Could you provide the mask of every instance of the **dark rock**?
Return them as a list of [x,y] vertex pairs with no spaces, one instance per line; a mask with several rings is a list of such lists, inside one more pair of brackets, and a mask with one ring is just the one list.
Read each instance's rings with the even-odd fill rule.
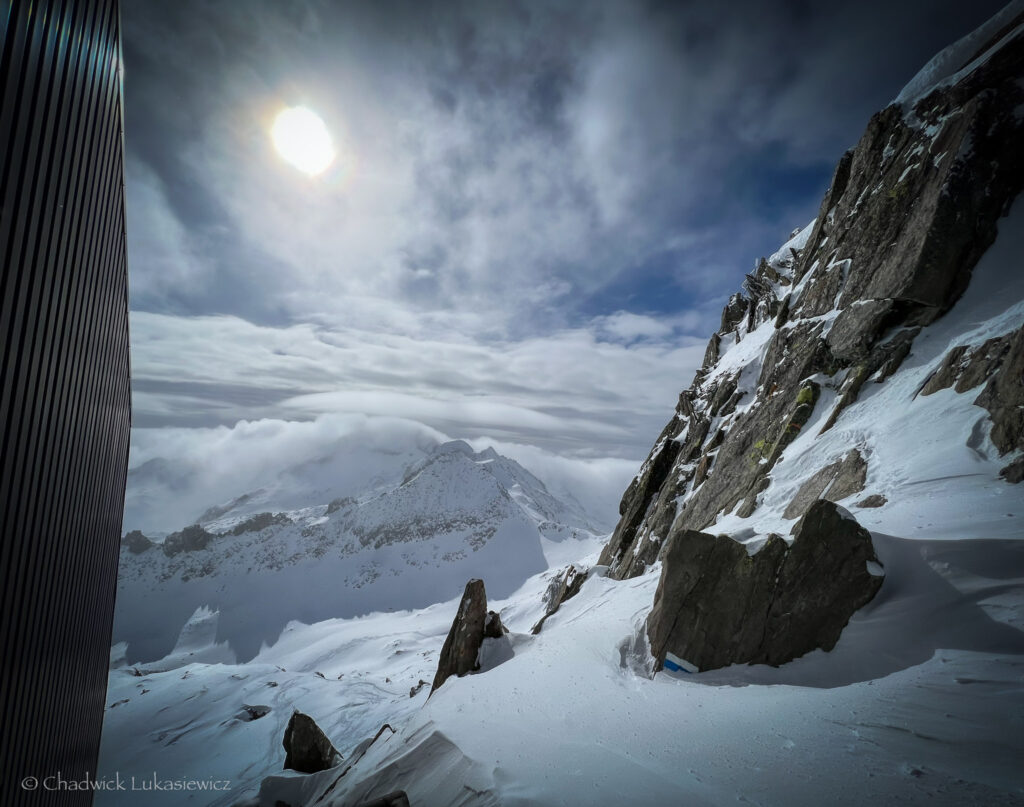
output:
[[696,489],[706,478],[709,470],[714,461],[715,454],[705,454],[698,463],[693,478],[693,488]]
[[896,372],[910,353],[914,338],[920,332],[920,328],[901,332],[889,345],[885,353],[885,357],[876,375],[876,383],[883,383]]
[[1016,331],[1008,341],[1003,360],[998,370],[990,379],[974,403],[988,410],[993,423],[990,438],[1002,455],[1017,449],[1024,449],[1024,326]]
[[233,536],[238,536],[248,532],[256,532],[278,524],[289,523],[289,519],[282,513],[275,514],[268,512],[263,512],[255,515],[237,524],[231,531]]
[[358,807],[410,807],[410,802],[405,791],[395,791],[366,802],[362,802]]
[[834,426],[843,411],[857,400],[861,388],[871,373],[870,366],[864,362],[852,367],[841,387],[839,399],[818,434],[823,434]]
[[809,420],[820,397],[820,385],[812,381],[806,381],[801,384],[796,396],[793,409],[786,420],[785,425],[775,439],[771,450],[768,454],[768,470],[772,467],[781,455],[784,450],[799,434],[802,428]]
[[178,532],[168,535],[163,544],[163,550],[166,556],[172,556],[181,552],[190,552],[205,549],[214,536],[197,524],[188,527]]
[[705,371],[715,364],[719,358],[720,345],[721,339],[717,333],[711,336],[708,343],[701,367],[701,369]]
[[944,357],[938,369],[930,375],[918,394],[928,396],[940,390],[952,387],[963,370],[964,358],[968,353],[968,346],[959,346],[950,350]]
[[[674,416],[662,433],[651,454],[626,491],[620,503],[620,520],[611,538],[602,551],[599,562],[612,568],[611,573],[615,577],[615,568],[622,566],[625,558],[627,567],[631,560],[628,555],[633,546],[637,531],[645,516],[652,501],[663,485],[681,449],[680,444],[676,438],[687,422],[692,422],[693,409],[686,395],[680,397],[680,409],[689,409],[691,416],[685,420],[678,415]],[[694,430],[691,424],[689,431]]]
[[573,597],[578,593],[589,574],[588,570],[578,568],[574,565],[570,565],[559,575],[553,580],[546,593],[546,611],[544,615],[531,629],[532,634],[538,634],[547,618],[557,612],[562,604]]
[[824,433],[833,427],[844,410],[858,399],[860,390],[868,379],[873,375],[880,384],[894,373],[910,352],[913,341],[921,330],[918,326],[901,330],[896,336],[882,344],[877,344],[866,358],[853,366],[849,371],[841,387],[839,399],[819,433]]
[[139,530],[133,530],[125,535],[121,543],[133,554],[141,554],[156,545]]
[[341,756],[330,741],[311,717],[296,710],[291,717],[285,731],[283,745],[286,752],[285,768],[305,773],[315,773],[333,767],[343,760]]
[[418,683],[412,687],[410,689],[409,697],[412,698],[429,682],[419,679]]
[[804,482],[784,512],[784,518],[793,519],[802,516],[815,501],[821,498],[836,502],[862,490],[866,481],[867,464],[858,450],[853,449],[844,458],[821,469]]
[[488,611],[485,620],[483,634],[484,638],[500,638],[507,634],[508,630],[502,623],[498,613],[494,611]]
[[1024,480],[1024,457],[1021,457],[1003,468],[1000,472],[1000,477],[1010,483],[1017,484]]
[[710,416],[715,417],[719,415],[720,411],[733,396],[737,388],[738,375],[732,375],[724,378],[714,387],[714,391],[708,396],[709,402],[708,407]]
[[991,438],[1001,454],[1024,447],[1024,354],[1024,327],[1014,332],[990,339],[975,349],[964,346],[953,347],[944,357],[940,365],[921,388],[919,393],[923,397],[952,386],[958,394],[972,389],[987,381],[985,388],[974,403],[988,410],[993,423]]
[[868,300],[845,308],[837,317],[826,339],[833,356],[844,362],[850,363],[862,360],[867,357],[875,342],[879,338],[887,320],[891,315],[895,307],[894,300]]
[[467,583],[456,615],[441,651],[436,674],[430,692],[436,691],[450,676],[463,676],[478,669],[478,656],[483,641],[487,611],[486,594],[483,580],[473,579]]
[[856,507],[861,508],[876,508],[884,506],[888,501],[884,495],[878,494],[871,494],[855,504]]
[[773,534],[753,557],[744,546],[725,536],[715,536],[690,530],[675,533],[662,554],[663,569],[646,629],[659,670],[669,652],[705,671],[737,663],[764,663],[777,666],[816,649],[832,650],[852,614],[872,599],[883,581],[869,534],[848,514],[829,501],[818,500],[795,526],[792,546]]
[[718,334],[724,334],[733,331],[746,315],[747,309],[749,302],[742,294],[737,293],[732,295],[727,304],[723,310]]
[[328,505],[326,514],[330,515],[340,510],[346,509],[354,506],[357,504],[357,500],[352,497],[343,497],[332,500]]
[[272,707],[265,705],[243,705],[242,709],[234,717],[243,722],[251,722],[260,719],[268,714],[272,711]]
[[774,327],[777,329],[782,327],[788,320],[790,309],[792,294],[787,294],[783,300],[774,320]]
[[975,350],[971,351],[970,358],[956,382],[954,390],[958,393],[962,393],[972,389],[984,383],[1000,369],[1011,347],[1014,335],[1013,333],[988,340]]
[[738,510],[736,511],[736,515],[741,518],[748,518],[755,512],[758,505],[758,495],[765,490],[770,484],[770,479],[766,476],[762,476],[757,481],[754,488],[750,491]]
[[[673,529],[702,529],[714,521],[720,512],[732,512],[742,501],[744,513],[756,507],[755,498],[773,464],[813,411],[820,388],[812,382],[803,385],[803,380],[828,368],[833,359],[820,335],[821,323],[802,323],[775,332],[767,351],[758,385],[766,394],[757,403],[734,420],[717,451],[715,462],[705,481],[689,495],[685,509],[668,525]],[[678,493],[668,495],[674,510]],[[785,390],[796,390],[787,395]],[[669,537],[663,532],[661,538]]]

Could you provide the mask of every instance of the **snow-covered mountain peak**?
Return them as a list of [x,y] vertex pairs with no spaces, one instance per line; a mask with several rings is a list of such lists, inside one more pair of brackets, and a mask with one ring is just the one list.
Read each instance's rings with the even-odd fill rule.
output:
[[493,592],[509,594],[526,577],[546,567],[544,542],[593,536],[588,519],[575,502],[563,503],[551,495],[541,481],[516,462],[488,449],[478,452],[461,440],[351,452],[331,451],[321,458],[281,470],[269,484],[206,510],[200,522],[154,540],[135,530],[127,535],[122,548],[115,641],[127,641],[130,660],[153,660],[168,654],[179,629],[201,605],[220,611],[216,635],[243,658],[251,657],[263,642],[272,642],[288,620],[314,621],[396,608],[421,607],[455,595],[469,577],[486,575]]

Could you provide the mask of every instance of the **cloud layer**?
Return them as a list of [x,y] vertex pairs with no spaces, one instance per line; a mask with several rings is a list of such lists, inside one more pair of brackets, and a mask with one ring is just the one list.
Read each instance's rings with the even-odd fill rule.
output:
[[[496,442],[564,475],[563,458],[607,500],[607,481],[644,455],[698,364],[722,304],[761,254],[768,254],[815,214],[838,156],[857,140],[870,114],[884,105],[933,53],[995,12],[999,0],[821,4],[792,0],[728,4],[619,2],[291,2],[212,3],[128,2],[123,9],[126,107],[126,169],[135,407],[134,458],[174,455],[188,428],[200,442],[238,423],[291,423],[296,433],[339,416],[366,415],[408,419],[452,437]],[[340,151],[332,170],[312,180],[289,167],[273,152],[268,132],[276,111],[301,103],[323,116]],[[272,450],[260,429],[239,426],[221,448],[250,457],[242,442]]]

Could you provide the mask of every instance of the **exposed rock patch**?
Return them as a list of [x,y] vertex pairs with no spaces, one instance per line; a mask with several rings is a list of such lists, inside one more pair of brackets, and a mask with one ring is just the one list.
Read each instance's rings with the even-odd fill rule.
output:
[[805,481],[783,513],[784,518],[793,519],[802,516],[817,499],[821,498],[836,502],[863,490],[866,479],[867,463],[857,449],[853,449],[842,459],[823,468]]
[[535,635],[540,632],[546,619],[558,611],[562,604],[573,597],[578,593],[588,576],[588,570],[580,569],[573,565],[570,565],[552,581],[545,596],[546,604],[546,610],[544,616],[531,628],[531,633]]
[[1005,350],[998,372],[992,375],[979,397],[975,400],[975,404],[988,410],[993,423],[990,437],[1001,455],[1024,448],[1024,326],[1008,336]]
[[237,524],[231,531],[232,536],[239,536],[247,532],[256,532],[278,524],[288,523],[289,519],[283,513],[276,513],[264,512],[255,515]]
[[884,495],[878,494],[873,494],[866,497],[860,501],[855,503],[855,506],[859,508],[878,508],[884,506],[888,501]]
[[772,534],[756,554],[749,556],[746,547],[729,538],[689,530],[675,533],[662,555],[663,567],[652,610],[645,624],[652,652],[660,669],[668,652],[705,671],[737,663],[782,664],[816,649],[832,650],[851,615],[873,598],[883,581],[869,533],[846,512],[828,500],[816,501],[794,528],[792,545]]
[[155,543],[148,538],[139,530],[133,530],[125,535],[121,542],[132,554],[140,554],[155,546]]
[[311,717],[296,710],[290,719],[284,734],[283,745],[286,752],[285,768],[305,773],[315,773],[333,767],[342,761],[342,756]]
[[180,531],[168,535],[163,544],[163,550],[166,556],[172,556],[181,552],[189,552],[204,549],[215,536],[207,531],[201,526],[197,524],[185,528]]

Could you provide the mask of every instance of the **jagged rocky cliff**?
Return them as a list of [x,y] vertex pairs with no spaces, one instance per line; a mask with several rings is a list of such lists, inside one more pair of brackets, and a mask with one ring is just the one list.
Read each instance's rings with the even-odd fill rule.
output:
[[[667,652],[686,652],[697,639],[679,634],[683,624],[703,633],[738,629],[728,619],[701,623],[686,614],[693,591],[665,576],[694,563],[669,562],[684,552],[673,544],[715,541],[699,531],[724,527],[751,552],[785,552],[781,541],[739,526],[745,522],[780,523],[803,516],[819,499],[886,508],[887,494],[864,489],[886,476],[871,418],[884,419],[882,386],[912,383],[913,389],[898,398],[898,406],[925,411],[922,399],[945,388],[970,397],[988,416],[968,426],[967,442],[995,486],[1019,483],[1024,475],[1024,307],[1008,305],[989,321],[964,315],[960,330],[933,330],[948,320],[970,284],[976,265],[1003,230],[1020,228],[1020,217],[1005,219],[1024,182],[1024,16],[1018,3],[981,30],[938,55],[888,108],[874,115],[857,146],[842,156],[817,218],[769,258],[762,258],[723,311],[719,330],[711,337],[702,366],[620,503],[621,519],[600,559],[619,580],[640,575],[659,558],[665,560],[659,593],[676,591],[675,599],[661,597],[646,626],[659,665]],[[956,432],[965,407],[951,406],[920,420],[919,463],[943,463],[941,450],[929,448],[928,430]],[[751,652],[711,654],[714,666],[748,660],[788,660],[760,639]],[[780,578],[767,581],[750,609],[773,609]],[[734,585],[734,564],[703,568]],[[848,598],[841,626],[865,597]],[[955,343],[934,357],[936,343],[948,337]],[[820,436],[845,430],[848,439],[823,441]],[[1020,273],[1018,265],[997,267],[993,272]],[[908,360],[927,341],[910,370]],[[831,552],[853,551],[845,543]]]

